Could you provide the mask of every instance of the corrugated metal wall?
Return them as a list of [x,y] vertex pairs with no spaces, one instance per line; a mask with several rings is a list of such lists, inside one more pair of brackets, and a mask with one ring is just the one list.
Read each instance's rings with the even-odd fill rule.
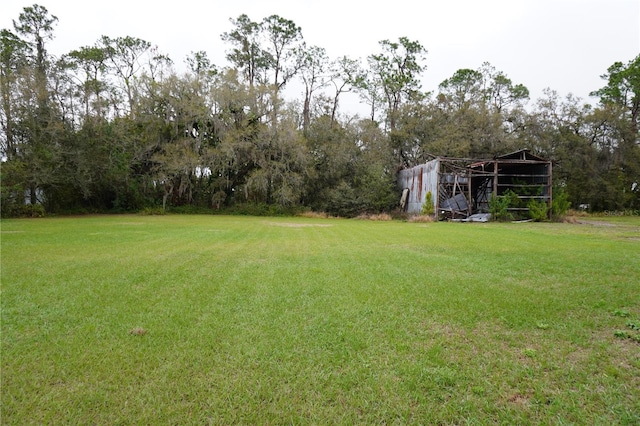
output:
[[400,189],[409,189],[409,193],[406,211],[411,214],[419,214],[425,201],[427,192],[431,191],[435,209],[438,196],[438,177],[440,164],[439,159],[435,159],[425,164],[419,165],[410,169],[401,170],[398,174],[398,184]]

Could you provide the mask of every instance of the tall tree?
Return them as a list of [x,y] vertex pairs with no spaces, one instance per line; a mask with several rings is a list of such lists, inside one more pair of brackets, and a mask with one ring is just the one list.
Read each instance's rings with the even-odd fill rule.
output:
[[54,180],[54,175],[53,171],[56,167],[56,159],[59,153],[58,139],[53,135],[57,130],[56,115],[51,100],[48,79],[48,74],[51,62],[46,49],[46,41],[53,39],[53,29],[58,20],[56,16],[50,15],[45,7],[36,4],[24,8],[17,21],[13,21],[15,31],[18,35],[22,35],[35,51],[35,57],[31,58],[32,67],[25,69],[23,89],[21,93],[24,107],[21,126],[24,137],[21,149],[21,159],[24,163],[27,171],[27,185],[31,205],[44,201],[40,195],[46,186],[51,185]]
[[103,79],[107,68],[107,53],[104,48],[96,46],[86,46],[76,50],[71,51],[68,56],[72,65],[77,69],[82,70],[83,74],[81,85],[81,90],[83,94],[84,116],[88,118],[93,112],[96,117],[103,117],[103,103],[102,94],[105,90],[106,83]]
[[292,21],[281,17],[277,15],[272,15],[263,19],[261,26],[267,41],[265,47],[265,57],[268,68],[272,74],[272,83],[273,94],[272,98],[273,112],[273,122],[277,121],[280,99],[280,91],[298,72],[303,65],[304,59],[303,39],[301,28]]
[[528,99],[529,97],[529,91],[527,87],[522,84],[513,84],[512,80],[505,75],[502,71],[498,71],[490,63],[486,62],[481,65],[479,72],[481,73],[483,81],[483,91],[486,102],[498,112],[502,112],[505,107],[513,106]]
[[396,178],[397,165],[395,161],[395,155],[389,144],[388,137],[375,123],[369,120],[361,120],[356,126],[357,130],[359,153],[354,169],[354,186],[357,190],[358,198],[361,205],[361,212],[367,212],[378,213],[391,210],[397,201]]
[[376,118],[385,101],[382,80],[372,71],[376,65],[374,59],[368,56],[367,61],[369,69],[363,70],[356,80],[356,86],[361,100],[367,103],[369,110],[369,118],[372,122],[376,121]]
[[593,113],[609,118],[600,119],[601,129],[609,129],[604,134],[611,140],[610,144],[613,149],[616,172],[612,177],[610,186],[615,187],[618,194],[617,201],[625,208],[637,208],[640,204],[640,141],[638,123],[640,116],[640,54],[626,64],[616,62],[608,68],[607,73],[601,76],[608,84],[590,95],[600,97],[600,108]]
[[14,28],[18,34],[31,39],[31,43],[35,46],[36,53],[35,62],[36,75],[38,90],[37,94],[39,107],[45,107],[48,101],[47,84],[46,85],[48,61],[46,46],[46,41],[53,39],[53,28],[59,19],[55,16],[50,14],[46,8],[37,4],[30,7],[25,7],[17,22],[13,20]]
[[484,62],[478,70],[466,69],[458,69],[453,76],[445,80],[439,85],[440,93],[439,100],[454,109],[462,109],[471,107],[478,108],[490,108],[499,113],[506,112],[505,107],[514,107],[529,98],[529,91],[523,84],[515,84],[502,72],[497,70],[490,63]]
[[307,149],[304,139],[298,131],[295,114],[281,114],[279,122],[267,128],[262,128],[262,132],[254,141],[252,152],[252,161],[255,167],[250,173],[245,184],[245,190],[249,200],[285,206],[297,205],[300,201],[302,195],[305,175],[309,158]]
[[257,22],[252,21],[246,14],[242,14],[236,19],[229,19],[235,28],[231,31],[225,32],[221,35],[222,40],[231,44],[232,48],[227,53],[226,57],[233,66],[240,70],[244,79],[252,90],[256,83],[266,83],[261,78],[267,66],[262,37],[262,26]]
[[304,203],[317,210],[339,215],[344,213],[335,208],[340,203],[334,202],[341,197],[341,188],[350,187],[350,183],[353,176],[353,162],[357,156],[359,150],[355,142],[355,136],[339,123],[334,123],[329,116],[325,115],[313,120],[306,135],[306,140],[309,152],[310,169],[306,176]]
[[123,37],[111,38],[103,35],[100,41],[100,46],[106,53],[111,66],[110,69],[121,81],[128,103],[128,114],[131,118],[135,118],[134,79],[135,75],[139,72],[142,66],[141,57],[148,51],[151,46],[149,42],[141,39],[129,36]]
[[2,131],[0,135],[0,155],[10,160],[15,159],[17,152],[17,143],[14,137],[14,128],[17,118],[15,115],[14,108],[17,102],[18,92],[17,82],[19,74],[28,61],[29,45],[9,30],[3,29],[0,33],[0,89],[2,101],[2,108],[0,116],[0,124]]
[[212,119],[217,144],[206,149],[204,153],[206,164],[211,170],[212,202],[216,206],[220,206],[222,202],[229,204],[247,198],[246,183],[249,176],[256,167],[254,151],[266,132],[266,126],[260,119],[266,112],[267,106],[258,103],[255,109],[249,107],[254,99],[254,91],[261,90],[257,85],[253,91],[241,82],[242,78],[235,69],[227,69],[219,76],[213,89],[213,98],[215,102],[213,109],[214,113]]
[[472,106],[477,107],[484,101],[483,86],[483,75],[478,71],[470,69],[459,69],[449,78],[443,81],[439,86],[440,92],[438,100],[450,110],[460,110],[468,108]]
[[303,50],[303,65],[301,69],[301,78],[304,84],[303,121],[303,131],[307,132],[311,119],[311,104],[314,93],[328,84],[328,79],[326,72],[329,62],[325,49],[316,46],[312,46]]
[[413,41],[405,37],[400,37],[398,42],[392,42],[388,40],[383,40],[379,42],[383,52],[369,56],[369,61],[374,77],[378,81],[386,100],[387,120],[390,130],[395,129],[398,111],[403,102],[419,100],[423,97],[421,90],[420,75],[427,67],[422,63],[427,53],[424,47],[417,41]]
[[302,66],[305,59],[302,48],[303,39],[301,28],[292,21],[281,17],[277,15],[273,15],[264,18],[261,24],[267,41],[265,49],[267,62],[273,74],[273,78],[272,83],[277,91],[287,84],[293,76],[295,76]]
[[590,95],[600,97],[601,104],[614,104],[620,106],[630,121],[633,137],[637,139],[638,131],[638,121],[640,118],[640,54],[626,65],[621,62],[617,62],[610,66],[607,71],[601,78],[607,81],[607,85],[602,88],[591,93]]
[[334,88],[334,92],[332,101],[331,116],[331,123],[335,123],[340,96],[344,93],[348,93],[361,86],[365,75],[359,60],[349,58],[345,55],[331,62],[330,69],[330,81]]
[[200,51],[196,52],[191,52],[190,55],[185,58],[185,61],[188,66],[190,71],[195,75],[198,80],[209,80],[218,73],[217,67],[212,63],[208,57],[207,53],[204,51]]
[[418,102],[405,104],[400,110],[396,128],[393,132],[389,132],[389,139],[392,149],[401,153],[396,164],[397,168],[408,167],[413,167],[428,161],[435,155],[460,157],[468,155],[469,146],[467,141],[443,141],[443,135],[454,136],[450,132],[456,129],[448,125],[449,112],[442,109],[434,102]]

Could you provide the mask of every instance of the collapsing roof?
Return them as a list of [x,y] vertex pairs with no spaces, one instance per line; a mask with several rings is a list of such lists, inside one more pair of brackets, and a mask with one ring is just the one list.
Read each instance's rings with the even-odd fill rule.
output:
[[466,219],[474,213],[489,213],[489,202],[493,197],[505,195],[506,191],[516,194],[519,202],[509,208],[515,215],[528,213],[528,204],[530,199],[545,202],[550,212],[552,198],[552,162],[532,154],[527,150],[521,150],[489,160],[467,159],[440,157],[421,165],[408,169],[401,170],[398,175],[398,184],[403,193],[403,209],[410,214],[420,214],[430,191],[437,218],[444,219]]

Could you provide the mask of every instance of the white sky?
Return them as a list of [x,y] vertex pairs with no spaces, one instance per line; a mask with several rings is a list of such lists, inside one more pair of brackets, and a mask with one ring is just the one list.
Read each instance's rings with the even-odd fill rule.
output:
[[396,41],[403,36],[421,43],[428,51],[426,61],[427,69],[422,78],[424,91],[436,91],[440,83],[462,68],[477,69],[486,60],[516,83],[522,83],[530,89],[532,102],[541,97],[543,88],[555,89],[563,96],[571,93],[587,103],[598,103],[587,94],[606,84],[600,77],[616,61],[627,63],[640,53],[640,0],[398,0],[382,2],[353,0],[215,0],[211,1],[183,0],[172,2],[137,0],[76,1],[72,0],[0,0],[0,28],[13,29],[12,20],[17,19],[24,7],[37,2],[60,19],[54,31],[55,39],[49,42],[48,51],[56,56],[80,47],[93,45],[101,35],[138,37],[158,46],[160,52],[168,54],[178,67],[183,65],[185,57],[192,51],[205,50],[213,63],[219,66],[228,65],[224,57],[229,46],[221,41],[220,34],[233,29],[229,19],[246,13],[253,22],[273,14],[292,20],[300,27],[307,43],[325,48],[331,59],[344,55],[362,59],[380,51],[378,41],[385,39]]

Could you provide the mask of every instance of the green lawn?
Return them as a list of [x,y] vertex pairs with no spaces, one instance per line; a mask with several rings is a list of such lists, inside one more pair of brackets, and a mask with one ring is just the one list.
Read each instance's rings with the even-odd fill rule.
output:
[[640,218],[595,219],[589,224],[485,224],[374,222],[357,220],[207,216],[128,216],[1,220],[1,338],[1,424],[473,424],[640,424]]

